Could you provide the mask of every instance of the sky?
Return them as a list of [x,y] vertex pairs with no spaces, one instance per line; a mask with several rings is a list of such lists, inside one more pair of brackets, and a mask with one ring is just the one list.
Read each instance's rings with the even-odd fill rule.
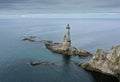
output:
[[17,17],[17,16],[25,18],[23,17],[65,17],[67,18],[72,17],[70,18],[79,17],[101,17],[120,18],[120,0],[0,0],[0,17],[7,17],[5,16]]

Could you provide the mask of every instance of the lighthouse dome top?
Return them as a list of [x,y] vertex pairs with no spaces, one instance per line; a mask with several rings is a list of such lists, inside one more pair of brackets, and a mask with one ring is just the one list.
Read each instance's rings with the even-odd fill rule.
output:
[[66,29],[70,29],[70,27],[68,23]]

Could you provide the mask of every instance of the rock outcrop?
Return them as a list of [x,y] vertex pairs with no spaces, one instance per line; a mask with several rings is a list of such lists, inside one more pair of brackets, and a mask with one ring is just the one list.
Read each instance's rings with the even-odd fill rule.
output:
[[64,41],[61,43],[53,43],[52,41],[46,40],[40,40],[35,37],[37,36],[31,36],[21,39],[24,41],[37,42],[41,42],[45,44],[46,48],[53,52],[60,54],[66,55],[70,55],[71,57],[71,55],[76,56],[76,55],[80,57],[85,57],[92,56],[92,54],[91,53],[87,51],[82,49],[78,50],[78,49],[71,45],[70,33],[70,29],[69,24],[67,24],[65,36],[64,34]]
[[82,63],[83,64],[78,64],[78,66],[80,66],[85,69],[87,70],[100,72],[101,73],[113,75],[116,76],[120,81],[120,45],[114,47],[112,47],[111,50],[110,50],[107,52],[103,51],[102,49],[98,49],[96,53],[92,59],[88,62]]
[[32,61],[28,63],[28,64],[32,66],[43,65],[48,66],[57,65],[53,62],[44,62],[46,61],[40,62],[36,61]]
[[85,57],[92,56],[92,54],[87,51],[82,49],[80,50],[79,50],[76,48],[72,46],[65,46],[64,44],[60,43],[46,42],[45,44],[46,48],[53,52],[60,54],[74,56]]
[[26,41],[35,42],[36,36],[31,36],[27,37],[22,39],[24,41]]
[[80,57],[85,57],[92,56],[92,54],[85,50],[81,50],[83,49],[79,50],[73,46],[71,44],[70,33],[70,29],[69,24],[67,24],[66,31],[66,32],[64,36],[64,41],[62,43],[58,43],[48,42],[48,40],[45,44],[46,48],[52,51],[53,52],[60,54],[67,55],[75,55],[73,56],[78,55]]

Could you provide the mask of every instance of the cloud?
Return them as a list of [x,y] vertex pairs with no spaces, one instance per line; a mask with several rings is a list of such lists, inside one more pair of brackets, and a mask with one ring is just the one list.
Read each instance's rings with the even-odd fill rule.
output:
[[1,19],[6,18],[78,18],[82,19],[83,18],[88,18],[86,19],[90,18],[99,19],[97,18],[102,19],[120,19],[120,14],[118,13],[82,13],[78,14],[26,14],[18,15],[20,14],[10,15],[0,15],[0,19],[3,18]]
[[120,0],[0,0],[0,12],[3,14],[20,14],[27,13],[25,14],[32,13],[60,13],[120,13]]

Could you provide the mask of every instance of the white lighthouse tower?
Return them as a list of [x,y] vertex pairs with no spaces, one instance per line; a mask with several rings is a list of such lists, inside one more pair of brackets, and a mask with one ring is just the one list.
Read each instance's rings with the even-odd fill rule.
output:
[[64,43],[62,43],[66,46],[71,46],[70,33],[70,27],[68,23],[66,29],[66,34],[64,36]]

